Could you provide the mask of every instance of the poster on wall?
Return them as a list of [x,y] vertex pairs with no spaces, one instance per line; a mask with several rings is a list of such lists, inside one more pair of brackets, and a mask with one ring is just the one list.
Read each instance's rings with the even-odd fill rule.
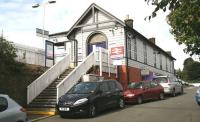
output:
[[45,48],[45,55],[46,59],[54,60],[54,43],[47,40],[46,39],[45,45],[46,43]]

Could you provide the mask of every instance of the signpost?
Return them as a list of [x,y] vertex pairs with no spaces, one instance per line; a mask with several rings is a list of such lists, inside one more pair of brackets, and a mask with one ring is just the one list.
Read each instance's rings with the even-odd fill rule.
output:
[[110,52],[110,56],[113,61],[113,65],[117,66],[116,67],[116,76],[118,79],[118,65],[122,65],[122,60],[124,57],[124,46],[114,46],[116,47],[111,47]]

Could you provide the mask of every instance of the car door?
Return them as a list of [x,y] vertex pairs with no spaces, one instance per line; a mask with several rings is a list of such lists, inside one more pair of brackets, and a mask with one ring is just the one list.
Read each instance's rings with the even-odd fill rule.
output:
[[159,97],[160,93],[160,91],[161,91],[158,83],[153,81],[150,82],[151,88],[151,92],[150,90],[151,94],[151,98],[154,99]]
[[151,91],[150,82],[143,82],[143,99],[146,100],[150,99],[151,97]]
[[7,106],[5,107],[0,107],[1,111],[0,109],[0,122],[4,122],[11,121],[12,122],[13,120],[12,115],[11,117],[12,113],[12,110],[11,112],[9,108],[8,99],[5,97],[0,97],[0,106]]
[[99,101],[101,104],[102,109],[104,109],[108,107],[109,107],[110,101],[111,92],[109,90],[108,83],[106,82],[102,82],[100,85],[99,89],[101,92],[100,99],[99,100],[101,101]]
[[110,92],[110,97],[109,106],[114,106],[118,104],[119,96],[120,92],[119,94],[120,90],[120,89],[117,88],[117,83],[116,85],[115,81],[108,81],[108,83],[109,89],[111,93]]
[[179,81],[175,81],[176,85],[177,92],[176,90],[177,93],[181,93],[182,89],[182,85]]

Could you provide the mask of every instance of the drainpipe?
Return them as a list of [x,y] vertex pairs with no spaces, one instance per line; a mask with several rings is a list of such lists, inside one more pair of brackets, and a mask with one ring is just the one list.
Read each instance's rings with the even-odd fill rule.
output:
[[78,60],[78,55],[77,57],[78,53],[77,44],[77,40],[75,39],[73,39],[74,43],[74,65],[77,66]]
[[127,63],[126,67],[127,77],[127,82],[129,82],[129,71],[128,66],[129,68],[128,63],[128,54],[127,56],[128,52],[127,47],[128,47],[127,42],[127,28],[125,27],[124,31],[125,29],[124,35],[125,33],[125,42],[126,54],[125,56],[126,60],[126,65]]

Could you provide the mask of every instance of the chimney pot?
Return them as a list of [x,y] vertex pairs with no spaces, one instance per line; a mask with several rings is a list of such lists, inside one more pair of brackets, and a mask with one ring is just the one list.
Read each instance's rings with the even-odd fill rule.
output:
[[155,41],[155,37],[151,37],[153,38],[149,38],[149,41],[153,43],[153,44],[157,43]]
[[127,14],[124,21],[125,23],[128,27],[133,28],[133,19],[129,19],[129,15]]

